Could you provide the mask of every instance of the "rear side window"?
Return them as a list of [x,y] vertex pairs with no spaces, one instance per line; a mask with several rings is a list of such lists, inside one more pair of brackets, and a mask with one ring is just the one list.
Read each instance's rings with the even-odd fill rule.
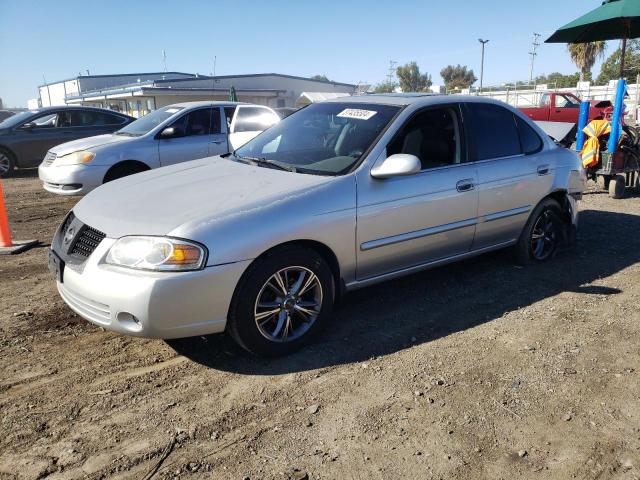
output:
[[522,154],[520,140],[513,113],[507,109],[499,106],[490,104],[467,103],[472,123],[470,134],[475,150],[475,160],[482,160],[512,156]]
[[518,128],[522,149],[525,154],[532,154],[541,150],[543,146],[542,140],[539,136],[527,122],[521,119],[516,116],[516,123]]
[[232,121],[235,111],[236,107],[224,107],[224,111],[227,124],[227,130],[230,131]]
[[278,122],[279,118],[270,111],[264,108],[254,107],[242,107],[239,108],[234,127],[234,132],[263,131]]

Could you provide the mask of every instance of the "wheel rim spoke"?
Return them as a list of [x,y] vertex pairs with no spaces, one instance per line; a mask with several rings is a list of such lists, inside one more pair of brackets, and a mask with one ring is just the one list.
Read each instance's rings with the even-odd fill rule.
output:
[[271,310],[255,314],[255,320],[259,322],[263,320],[267,320],[272,316],[280,312],[280,308],[276,308],[276,309]]
[[315,283],[317,283],[317,278],[315,274],[311,273],[304,285],[297,294],[299,295],[297,296],[301,296]]

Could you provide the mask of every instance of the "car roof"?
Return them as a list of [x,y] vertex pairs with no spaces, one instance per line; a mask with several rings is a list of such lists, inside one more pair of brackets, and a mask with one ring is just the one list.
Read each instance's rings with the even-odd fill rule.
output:
[[420,106],[433,105],[456,102],[454,103],[461,103],[465,102],[474,103],[490,103],[505,106],[504,102],[481,96],[467,95],[452,95],[432,93],[401,93],[379,94],[370,94],[358,95],[347,97],[341,97],[327,100],[324,102],[339,103],[362,103],[403,106],[416,104]]
[[87,106],[77,105],[59,105],[61,106],[56,106],[40,107],[32,109],[26,110],[30,112],[45,113],[49,111],[70,110],[98,111],[102,112],[106,112],[126,117],[133,118],[126,114],[112,110],[98,107]]

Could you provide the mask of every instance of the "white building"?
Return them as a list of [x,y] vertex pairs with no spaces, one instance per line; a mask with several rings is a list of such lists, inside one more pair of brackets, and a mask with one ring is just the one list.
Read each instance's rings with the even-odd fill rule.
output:
[[138,117],[163,106],[180,102],[204,100],[227,100],[232,86],[235,90],[238,100],[275,107],[295,107],[297,101],[303,92],[353,94],[356,90],[356,85],[273,73],[220,76],[214,77],[178,72],[156,72],[150,73],[81,76],[38,86],[41,106],[72,104],[96,106],[108,108]]

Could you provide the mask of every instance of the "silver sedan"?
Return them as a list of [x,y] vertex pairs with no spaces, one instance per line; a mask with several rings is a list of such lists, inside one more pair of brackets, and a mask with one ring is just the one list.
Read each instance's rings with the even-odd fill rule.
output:
[[383,95],[354,97],[314,104],[293,114],[230,154],[163,168],[118,180],[96,189],[75,206],[56,233],[48,259],[61,296],[72,309],[91,322],[122,334],[161,338],[176,338],[227,331],[242,347],[258,355],[283,355],[301,346],[330,321],[333,302],[347,291],[501,248],[512,247],[520,263],[543,262],[553,257],[560,242],[571,242],[578,224],[577,202],[585,186],[585,176],[577,154],[555,145],[535,124],[506,104],[476,97]]

